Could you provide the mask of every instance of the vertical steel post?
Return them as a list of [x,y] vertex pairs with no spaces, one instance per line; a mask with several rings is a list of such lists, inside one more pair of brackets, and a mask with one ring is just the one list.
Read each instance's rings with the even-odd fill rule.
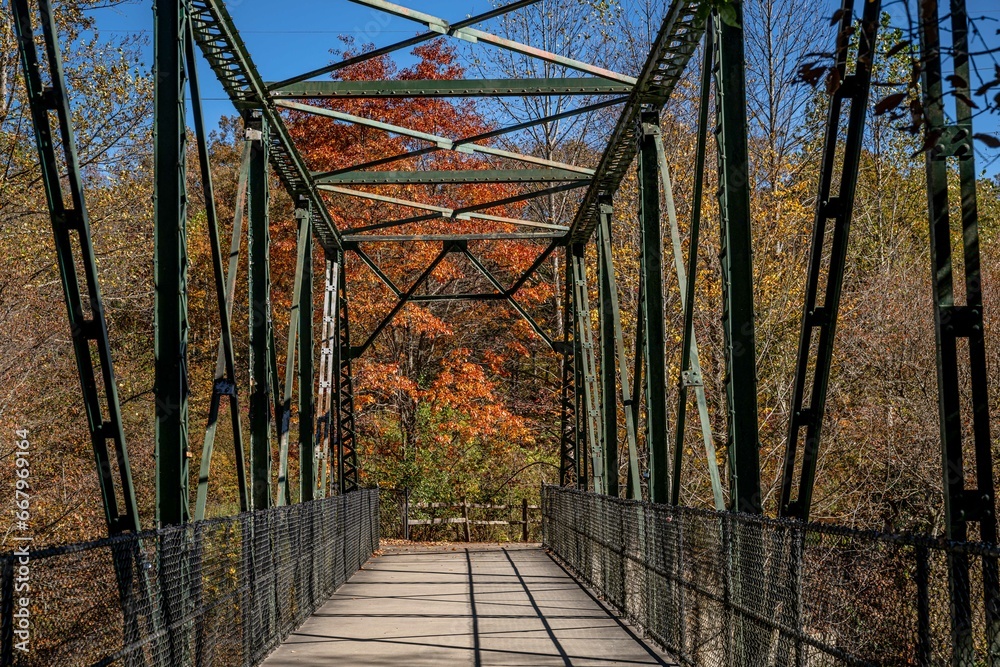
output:
[[[631,408],[632,418],[637,430],[640,418],[640,409],[644,384],[643,371],[643,365],[645,341],[644,304],[645,297],[642,271],[640,271],[637,301],[634,352],[634,370],[632,378],[632,401]],[[641,476],[637,463],[634,471],[630,463],[627,496],[630,499],[642,500],[642,490]]]
[[561,428],[559,484],[564,487],[576,485],[578,481],[577,460],[578,443],[576,379],[575,342],[572,335],[572,299],[571,248],[567,245],[564,266],[563,323],[563,338],[561,348]]
[[305,236],[306,251],[304,255],[299,300],[299,348],[298,379],[299,390],[298,401],[300,460],[300,500],[305,503],[315,498],[316,476],[316,453],[314,441],[315,425],[314,372],[313,278],[313,257],[312,212],[308,201],[303,201],[302,205],[304,213],[304,224],[301,220],[299,233]]
[[[688,389],[694,389],[702,437],[716,510],[725,510],[725,501],[710,422],[696,338],[692,325],[689,330],[685,321],[682,352],[682,361],[678,386],[677,412],[670,493],[670,504],[679,505]],[[688,299],[693,297],[693,288],[696,272],[692,271],[690,284],[685,267],[678,221],[664,145],[658,127],[652,135],[656,146],[658,163],[663,184],[664,201],[670,229],[672,251],[678,283],[681,307],[686,319],[688,311]],[[693,217],[691,232],[691,265],[696,268],[696,260],[699,228],[698,219]],[[700,198],[693,200],[700,203]]]
[[[615,371],[616,348],[615,329],[620,328],[617,309],[612,307],[612,294],[613,278],[608,272],[609,267],[613,270],[610,239],[610,225],[606,225],[610,210],[606,211],[602,203],[600,213],[597,248],[598,260],[600,338],[601,349],[600,358],[600,382],[601,392],[600,413],[604,459],[603,463],[605,476],[604,485],[606,494],[615,497],[619,496],[618,423],[617,391]],[[604,240],[609,241],[605,246]]]
[[186,363],[188,332],[187,307],[186,184],[186,153],[184,44],[186,39],[186,3],[181,0],[157,0],[154,7],[154,274],[155,436],[157,519],[159,525],[179,524],[188,520],[188,377]]
[[[698,358],[698,350],[694,332],[694,309],[704,176],[709,128],[709,114],[714,58],[714,30],[708,29],[705,33],[700,90],[698,132],[695,158],[686,282],[681,281],[683,320],[683,330],[681,348],[681,372],[678,402],[678,413],[676,426],[674,483],[672,489],[672,503],[679,504],[680,457],[686,419],[688,389],[693,386],[695,390],[716,510],[723,511],[726,506],[713,438],[711,431],[704,388],[704,382]],[[683,264],[680,260],[679,238],[675,230],[676,222],[672,220],[672,238],[679,277],[684,274]]]
[[351,347],[349,325],[348,302],[344,254],[342,250],[339,257],[339,266],[337,322],[338,334],[336,360],[337,446],[337,471],[339,492],[342,494],[359,489],[358,462],[355,439],[352,362],[356,350]]
[[643,111],[640,120],[641,126],[639,156],[639,201],[641,244],[640,249],[643,286],[643,302],[644,338],[643,353],[646,369],[647,444],[649,452],[649,484],[650,502],[665,503],[669,500],[669,471],[666,396],[665,353],[665,327],[663,315],[662,274],[662,250],[658,164],[654,136],[659,130],[659,111]]
[[723,323],[725,346],[728,429],[732,510],[761,514],[753,287],[746,87],[742,2],[733,2],[736,26],[722,21],[717,12],[712,16],[717,60],[715,68],[718,127],[716,134],[719,160],[720,250],[723,290]]
[[245,144],[238,182],[238,191],[230,251],[229,274],[224,273],[220,236],[209,155],[208,138],[202,111],[193,40],[187,40],[186,53],[190,74],[192,107],[206,207],[206,220],[208,228],[220,328],[220,336],[207,425],[205,431],[196,498],[195,520],[205,519],[211,465],[219,413],[223,396],[228,396],[229,407],[233,438],[240,511],[249,511],[249,498],[247,485],[241,421],[235,373],[235,358],[231,326],[231,321],[236,272],[238,267],[247,171],[249,166],[249,146]]
[[[956,124],[946,123],[939,24],[941,20],[937,0],[919,2],[922,73],[922,91],[927,136],[936,140],[925,156],[929,214],[940,429],[941,429],[946,538],[956,541],[968,540],[968,523],[979,522],[979,539],[995,543],[997,535],[983,313],[972,113],[968,102],[970,77],[967,14],[964,0],[953,0],[950,4],[954,76],[949,78],[955,89]],[[953,552],[948,559],[954,666],[972,665],[975,659],[969,556]],[[982,557],[986,645],[989,657],[985,664],[1000,665],[1000,618],[997,562],[995,558]],[[956,159],[960,198],[959,205],[964,272],[965,305],[957,305],[953,281],[952,244],[953,235],[949,212],[949,159]],[[964,419],[960,402],[961,386],[959,342],[963,338],[967,341],[972,410]],[[966,488],[962,423],[971,417],[976,489]]]
[[611,228],[613,216],[612,200],[609,196],[600,202],[598,236],[599,269],[601,282],[602,355],[601,366],[602,373],[606,468],[608,481],[608,495],[619,496],[617,468],[618,464],[617,433],[616,370],[617,366],[617,379],[621,384],[621,394],[626,426],[626,441],[628,449],[628,483],[634,487],[629,492],[631,497],[641,497],[636,442],[636,426],[632,410],[632,397],[626,360],[613,258]]
[[[854,32],[853,0],[843,0],[835,51],[835,65],[841,84],[833,94],[828,115],[801,327],[791,413],[783,467],[779,515],[808,521],[818,458],[819,444],[833,355],[835,334],[841,292],[846,266],[848,241],[868,106],[875,43],[881,10],[881,0],[865,1],[860,32]],[[802,450],[802,468],[796,500],[792,500],[791,493],[795,475],[796,456],[803,429],[805,434]],[[845,99],[851,103],[845,140],[841,142],[842,108]],[[858,43],[853,73],[847,73],[851,41]],[[803,403],[811,367],[812,371],[810,400],[808,406]],[[835,179],[835,168],[842,145],[843,149],[839,178]],[[831,220],[833,235],[828,249],[824,242]],[[826,285],[822,305],[817,303],[821,284]],[[813,344],[814,333],[819,335],[814,357]],[[835,182],[840,184],[835,195],[830,194]],[[826,276],[822,275],[826,263]]]
[[250,323],[249,327],[251,387],[249,401],[252,495],[254,509],[264,509],[271,506],[271,453],[270,440],[271,418],[271,371],[269,360],[271,330],[269,274],[268,167],[267,128],[259,111],[250,111],[246,118],[247,139],[251,142],[251,158],[248,184],[249,278]]
[[573,269],[574,298],[577,332],[579,340],[578,351],[580,355],[580,369],[583,381],[583,394],[587,437],[586,441],[590,454],[591,473],[594,493],[606,493],[605,480],[602,430],[600,424],[601,412],[590,309],[589,304],[589,290],[586,273],[585,248],[584,244],[574,244],[572,253]]
[[337,333],[337,312],[340,271],[336,257],[327,253],[325,263],[325,283],[323,313],[321,329],[321,348],[318,393],[318,422],[319,430],[316,434],[320,467],[319,494],[321,498],[328,493],[327,483],[333,461],[331,446],[336,430],[333,392],[335,388]]
[[[286,349],[286,359],[284,381],[280,409],[277,413],[279,441],[279,461],[277,505],[291,504],[291,486],[289,478],[289,459],[292,397],[296,372],[296,353],[299,347],[300,324],[303,318],[302,309],[303,284],[306,279],[306,265],[311,256],[310,216],[308,201],[303,198],[299,202],[294,214],[297,223],[297,252]],[[303,447],[300,441],[300,482],[305,463],[301,456]],[[311,449],[311,438],[306,448]],[[299,388],[301,395],[302,383]],[[308,467],[312,468],[311,460]]]

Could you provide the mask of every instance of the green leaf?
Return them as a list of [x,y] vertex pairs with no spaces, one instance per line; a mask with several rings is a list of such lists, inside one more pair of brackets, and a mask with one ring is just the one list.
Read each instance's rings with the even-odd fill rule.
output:
[[731,27],[739,28],[740,26],[738,20],[737,12],[735,6],[731,4],[720,4],[718,8],[719,14],[722,22]]

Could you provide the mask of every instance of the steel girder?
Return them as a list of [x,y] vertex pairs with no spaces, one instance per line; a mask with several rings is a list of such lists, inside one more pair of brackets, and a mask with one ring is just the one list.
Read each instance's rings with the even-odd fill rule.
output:
[[351,345],[348,310],[348,301],[344,254],[340,251],[337,264],[340,272],[337,297],[338,301],[336,325],[337,329],[337,341],[335,357],[336,390],[335,394],[336,408],[337,481],[339,493],[343,494],[359,489],[359,476],[354,408],[352,361],[357,352]]
[[587,192],[575,216],[569,235],[570,242],[587,242],[598,223],[600,198],[615,195],[637,152],[640,138],[639,115],[645,108],[660,109],[670,97],[702,36],[704,22],[699,17],[699,3],[694,0],[674,0],[651,47],[649,55],[612,133],[596,171],[593,182]]
[[318,414],[316,439],[320,469],[318,493],[321,498],[328,493],[327,481],[334,463],[333,448],[336,437],[336,408],[333,395],[336,382],[336,373],[340,372],[336,365],[336,349],[338,344],[337,313],[339,294],[340,266],[336,259],[327,254],[325,262],[325,284],[320,343],[321,347],[318,383]]
[[716,14],[713,19],[718,129],[716,133],[719,161],[720,259],[722,283],[728,419],[728,445],[730,465],[731,509],[744,512],[761,513],[761,506],[757,398],[750,204],[750,176],[747,129],[747,102],[745,76],[744,35],[741,3],[735,2],[736,26],[727,24]]
[[270,439],[274,377],[270,361],[273,335],[270,305],[268,193],[268,126],[259,112],[249,111],[246,118],[246,135],[251,145],[250,166],[248,185],[249,205],[248,213],[249,285],[250,324],[249,331],[250,365],[250,384],[249,409],[252,489],[253,509],[263,509],[271,506],[271,450]]
[[220,326],[220,337],[208,418],[204,436],[198,483],[195,520],[205,519],[212,458],[220,407],[224,396],[228,399],[233,438],[240,511],[247,512],[251,508],[246,475],[245,456],[236,377],[231,321],[237,270],[239,265],[244,204],[250,165],[251,144],[245,141],[238,181],[236,202],[227,274],[224,269],[208,146],[208,138],[202,113],[193,44],[188,40],[186,51],[190,70],[193,113],[206,206],[206,214],[212,258],[214,279]]
[[[90,230],[90,223],[76,147],[71,111],[64,78],[57,30],[49,0],[38,2],[43,42],[46,50],[44,61],[40,59],[36,47],[31,8],[26,0],[13,0],[11,5],[29,107],[34,128],[44,190],[51,220],[59,272],[67,308],[76,364],[81,384],[89,433],[96,464],[106,524],[110,535],[140,530],[140,525],[103,302]],[[83,288],[88,299],[84,301],[76,262],[82,267]],[[59,159],[56,150],[58,140],[62,142],[63,160]],[[76,235],[80,255],[74,255],[72,239]],[[63,193],[62,178],[68,180],[69,198]],[[99,368],[95,370],[91,344],[95,347]],[[43,82],[43,63],[48,65],[47,81]],[[58,126],[53,128],[50,112],[54,112]],[[102,410],[102,392],[107,406],[106,415]],[[118,474],[116,485],[112,457]],[[119,507],[118,492],[122,501]]]
[[154,14],[154,67],[156,72],[154,98],[154,262],[155,288],[154,298],[155,404],[155,442],[157,469],[156,514],[159,525],[179,524],[188,521],[188,402],[189,394],[187,364],[188,321],[187,316],[187,235],[185,88],[186,78],[185,45],[188,38],[186,4],[181,0],[162,0],[156,4]]
[[[407,39],[328,65],[307,72],[278,82],[272,83],[270,88],[280,88],[330,73],[406,48],[440,37],[442,33],[438,30],[430,30]],[[461,29],[537,3],[542,0],[516,0],[516,1],[500,6],[478,15],[472,16],[449,25],[451,29]]]
[[572,285],[571,250],[567,245],[565,251],[563,277],[564,288],[562,316],[563,337],[560,356],[561,384],[560,395],[561,411],[559,485],[564,487],[575,486],[579,484],[578,456],[577,456],[579,440],[578,420],[576,408],[578,404],[575,377],[576,367],[575,338],[572,333],[573,327],[572,300],[573,289]]
[[581,244],[574,244],[571,255],[573,286],[573,308],[575,316],[576,342],[575,356],[578,360],[578,374],[583,402],[579,417],[584,420],[586,437],[583,441],[589,451],[590,474],[589,480],[595,493],[607,494],[607,488],[605,480],[603,430],[601,424],[602,417],[598,384],[596,355],[592,325],[585,257],[585,247]]
[[628,449],[628,470],[627,497],[632,498],[641,498],[640,474],[638,460],[636,418],[633,410],[637,400],[631,389],[622,330],[617,287],[613,259],[611,239],[612,205],[609,199],[601,203],[598,243],[599,271],[601,283],[602,356],[601,361],[605,439],[605,454],[607,469],[616,471],[614,475],[608,472],[608,495],[618,495],[617,406],[615,399],[616,366],[621,388],[621,395],[626,425],[626,441]]
[[237,110],[257,109],[261,112],[269,127],[269,154],[271,163],[294,202],[304,196],[310,203],[314,216],[314,231],[318,239],[328,252],[340,247],[339,233],[315,188],[315,184],[298,150],[294,145],[282,118],[272,104],[266,85],[260,76],[222,0],[190,0],[194,31],[194,38]]
[[646,437],[649,456],[648,462],[650,502],[667,504],[669,497],[669,454],[666,400],[666,355],[662,268],[663,263],[658,164],[654,135],[659,134],[659,111],[642,112],[638,121],[641,125],[638,167],[640,238],[640,262],[643,284],[642,313],[644,336],[642,349],[646,372]]
[[[881,0],[865,1],[860,32],[854,32],[854,0],[843,0],[835,51],[835,67],[841,84],[833,94],[828,114],[810,254],[794,384],[779,503],[779,516],[809,520],[828,382],[831,374],[835,335],[841,291],[846,268],[848,243],[870,91],[877,32],[880,20]],[[801,447],[801,470],[796,498],[792,499],[797,453]],[[845,136],[841,142],[844,101],[849,102],[850,110]],[[832,222],[832,238],[828,248],[824,243]],[[825,285],[822,305],[818,304],[820,285]],[[806,385],[811,385],[809,403],[805,404]],[[856,53],[849,59],[852,42],[857,42]],[[813,336],[819,339],[813,352]],[[854,70],[847,74],[849,60]],[[836,193],[831,193],[835,183],[839,185]],[[842,151],[838,172],[838,156]]]
[[305,236],[304,249],[298,304],[298,410],[299,430],[300,500],[306,502],[314,499],[316,486],[316,451],[314,441],[315,427],[314,368],[313,258],[312,211],[308,200],[302,200],[302,208],[297,210],[296,216],[299,220],[299,234]]
[[595,77],[573,77],[572,78],[451,80],[445,79],[423,80],[347,81],[308,81],[277,87],[268,83],[271,99],[371,98],[447,97],[545,96],[629,94],[632,84]]
[[437,185],[462,184],[538,183],[580,181],[588,182],[593,178],[590,174],[556,168],[538,169],[482,169],[435,171],[351,171],[317,177],[317,183],[327,185]]
[[[554,122],[582,114],[591,112],[623,103],[628,98],[616,97],[558,113],[525,121],[517,124],[492,130],[475,135],[452,141],[452,149],[459,150],[463,145],[487,140],[522,130],[542,124]],[[398,154],[382,157],[362,164],[354,165],[333,171],[314,175],[318,179],[350,172],[357,172],[384,166],[401,160],[423,156],[446,148],[439,145],[435,145]]]
[[[925,154],[930,234],[933,297],[946,538],[955,541],[967,540],[969,524],[978,524],[979,540],[996,544],[997,527],[984,326],[972,112],[970,104],[969,26],[965,0],[952,0],[945,14],[951,17],[953,72],[947,79],[954,86],[955,124],[949,124],[945,116],[940,25],[942,20],[937,0],[926,0],[919,4],[920,48],[922,67],[921,89],[930,147]],[[956,553],[948,557],[952,628],[952,664],[963,667],[975,664],[976,654],[969,556]],[[985,613],[984,640],[990,664],[1000,663],[1000,579],[997,558],[982,557],[982,584]],[[965,305],[956,305],[952,257],[952,238],[961,238]],[[971,420],[976,488],[967,488],[963,429]],[[966,341],[968,384],[971,396],[971,412],[963,410],[960,398],[964,381],[961,376],[960,341]],[[957,171],[960,199],[957,207],[950,203],[949,179]],[[954,234],[949,212],[958,209],[962,235]],[[949,168],[949,159],[957,163],[956,171]]]
[[453,26],[443,19],[384,0],[350,0],[356,3],[375,8],[384,12],[425,25],[433,32],[473,43],[482,42],[510,51],[531,57],[545,62],[590,74],[609,80],[622,82],[630,85],[635,84],[636,79],[598,66],[497,36],[487,32],[470,27]]
[[[276,415],[279,445],[279,462],[277,498],[277,505],[291,504],[290,482],[288,478],[291,419],[294,383],[297,374],[301,409],[303,392],[311,392],[312,380],[312,352],[311,348],[312,310],[311,297],[308,301],[303,298],[307,293],[311,296],[312,275],[311,268],[312,243],[311,230],[311,215],[306,197],[301,199],[294,213],[298,223],[296,264],[286,349],[284,384],[281,396],[280,410]],[[311,429],[307,429],[309,437],[302,439],[300,432],[300,492],[309,489],[309,494],[314,486]],[[300,429],[307,422],[311,425],[313,417],[310,400],[299,413]],[[306,346],[309,360],[301,359],[300,366],[296,366],[297,351]],[[301,372],[304,368],[310,370],[305,378]],[[301,361],[307,361],[303,368]]]
[[[671,181],[661,134],[657,126],[652,134],[657,156],[670,232],[672,251],[681,305],[685,320],[684,334],[682,338],[682,361],[678,387],[677,410],[670,491],[670,502],[674,505],[679,505],[687,405],[687,394],[689,389],[694,389],[700,425],[715,508],[720,511],[725,510],[725,500],[711,428],[697,344],[693,329],[687,322],[689,317],[688,300],[693,298],[696,273],[699,226],[698,214],[694,214],[692,221],[689,265],[691,269],[690,282],[686,271]],[[699,138],[696,160],[696,169],[703,172],[705,140],[703,133]],[[702,112],[706,111],[707,99],[703,98]],[[691,210],[700,210],[699,204],[695,203]],[[701,124],[700,129],[706,129],[706,124]],[[692,201],[700,202],[700,196]],[[700,195],[700,184],[697,189]]]

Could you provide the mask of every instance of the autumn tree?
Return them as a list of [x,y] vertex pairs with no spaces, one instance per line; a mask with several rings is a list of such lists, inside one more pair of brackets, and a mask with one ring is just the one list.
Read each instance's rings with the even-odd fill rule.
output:
[[[523,320],[505,306],[495,303],[451,301],[407,305],[355,364],[356,400],[361,438],[363,475],[366,482],[410,488],[422,496],[443,499],[465,496],[487,498],[505,491],[503,482],[520,467],[537,462],[521,479],[532,489],[553,464],[556,448],[551,418],[556,407],[552,357]],[[324,172],[362,164],[377,156],[395,156],[428,146],[425,141],[359,125],[344,124],[308,114],[291,113],[291,130],[313,170]],[[342,112],[457,140],[493,130],[472,100],[452,101],[436,98],[376,99],[314,101]],[[413,50],[419,62],[401,70],[386,56],[372,58],[336,73],[343,80],[426,80],[463,78],[464,72],[453,49],[436,40]],[[346,282],[349,296],[352,344],[361,344],[397,299],[387,286],[352,253],[348,253]],[[394,185],[366,190],[377,194],[453,208],[502,199],[522,191],[512,185],[474,185],[429,186]],[[363,248],[399,289],[406,289],[440,252],[440,243],[362,244]],[[414,210],[399,205],[334,194],[327,199],[331,213],[342,229],[363,228],[413,216]],[[469,248],[507,285],[527,269],[543,248],[532,242],[469,242]],[[419,293],[429,295],[493,292],[493,288],[465,257],[455,252],[442,261]],[[439,150],[373,167],[377,170],[481,169],[497,166],[497,162],[456,151]],[[516,230],[506,223],[441,218],[408,223],[397,228],[407,233],[450,233]],[[552,285],[545,280],[526,284],[517,297],[528,309],[542,313],[551,308]],[[484,211],[513,219],[522,216],[521,206],[509,205]],[[350,42],[344,58],[353,54]]]

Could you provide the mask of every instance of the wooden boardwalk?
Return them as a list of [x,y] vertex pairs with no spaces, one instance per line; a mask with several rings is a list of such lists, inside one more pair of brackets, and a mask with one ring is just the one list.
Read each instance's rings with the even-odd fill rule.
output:
[[368,563],[262,664],[271,667],[313,665],[409,667],[428,666],[555,666],[672,665],[677,664],[643,641],[632,629],[614,616],[538,546],[473,544],[467,546],[391,547]]

